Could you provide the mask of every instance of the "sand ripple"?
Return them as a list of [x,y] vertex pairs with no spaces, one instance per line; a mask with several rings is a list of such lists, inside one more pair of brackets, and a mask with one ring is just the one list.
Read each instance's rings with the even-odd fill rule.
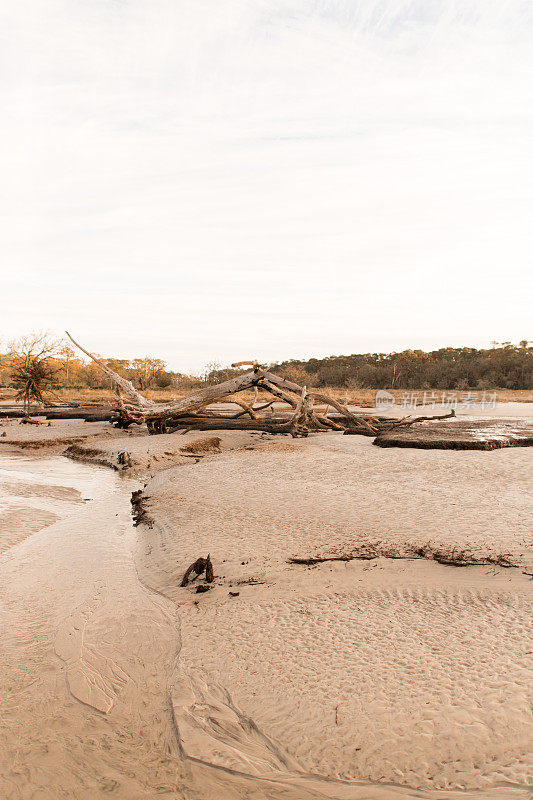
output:
[[182,610],[186,632],[180,661],[207,681],[229,687],[235,704],[283,747],[303,770],[334,778],[395,782],[421,788],[477,789],[503,781],[525,784],[531,781],[531,760],[528,754],[533,731],[530,713],[531,655],[526,654],[531,605],[520,597],[503,593],[425,589],[354,591],[310,598],[248,602],[239,598],[230,610]]

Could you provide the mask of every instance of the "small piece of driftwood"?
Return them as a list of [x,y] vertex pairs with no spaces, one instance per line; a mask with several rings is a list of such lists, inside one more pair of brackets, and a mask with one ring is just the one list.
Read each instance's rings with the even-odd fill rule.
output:
[[[212,563],[210,558],[210,554],[208,554],[207,558],[200,557],[190,565],[184,574],[181,584],[182,587],[186,587],[191,581],[205,572],[205,579],[206,583],[212,583],[214,579],[214,573]],[[190,577],[194,574],[194,577]]]

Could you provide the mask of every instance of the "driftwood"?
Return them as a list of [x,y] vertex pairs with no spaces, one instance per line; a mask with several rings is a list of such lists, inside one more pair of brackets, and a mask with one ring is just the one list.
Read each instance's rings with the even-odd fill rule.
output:
[[[370,435],[379,435],[385,432],[392,431],[399,428],[403,429],[411,426],[416,423],[424,421],[437,421],[451,418],[456,416],[454,408],[446,414],[434,416],[423,416],[415,418],[406,417],[399,419],[390,419],[385,422],[372,419],[367,421],[370,426],[371,424],[372,432]],[[356,428],[349,428],[344,431],[344,435],[351,435],[360,433]]]
[[403,550],[377,543],[360,546],[350,553],[327,556],[293,557],[288,559],[287,564],[313,566],[327,562],[348,562],[354,560],[373,560],[380,558],[413,560],[414,559],[426,559],[435,561],[442,565],[456,567],[479,566],[498,566],[504,568],[516,568],[520,565],[512,560],[511,554],[504,553],[477,555],[471,551],[454,548],[450,551],[435,549],[429,543],[417,548],[408,546]]
[[136,390],[131,382],[116,373],[112,370],[103,362],[94,355],[86,350],[74,340],[68,331],[65,331],[71,342],[95,362],[105,374],[113,380],[115,384],[119,386],[132,401],[141,408],[147,408],[153,405],[152,401],[144,397]]
[[[89,406],[47,406],[33,409],[33,416],[44,417],[48,420],[61,419],[82,419],[88,421],[112,421],[117,419],[117,413],[113,408],[109,407],[94,405]],[[9,408],[0,410],[0,419],[20,419],[26,416],[25,412],[19,407],[17,408]]]
[[[233,367],[252,366],[251,370],[221,383],[203,388],[170,403],[155,403],[143,397],[130,382],[112,370],[98,358],[83,348],[67,333],[72,342],[94,361],[115,383],[117,390],[117,405],[113,410],[117,426],[126,427],[132,423],[145,423],[152,434],[172,432],[179,429],[210,430],[222,429],[235,430],[256,430],[271,433],[284,433],[293,436],[307,436],[310,431],[341,430],[347,433],[371,436],[403,426],[408,426],[425,418],[395,420],[353,413],[346,406],[336,399],[292,382],[262,367],[256,361],[238,362]],[[268,417],[260,413],[273,408],[275,400],[256,406],[259,388],[268,392],[292,409],[289,415],[272,412]],[[236,414],[226,415],[208,411],[209,406],[231,398],[242,409]],[[254,389],[254,397],[251,403],[231,396],[245,390]],[[326,413],[322,414],[314,407],[317,403],[326,405]],[[127,395],[126,401],[120,397],[120,389]],[[435,420],[454,416],[452,412]],[[335,410],[336,414],[329,414],[330,407]]]
[[[207,558],[200,557],[188,567],[181,582],[181,587],[186,587],[189,583],[189,582],[205,572],[205,579],[206,583],[212,583],[214,580],[214,573],[212,563],[210,558],[210,554],[208,554]],[[191,578],[194,572],[194,576],[191,580]]]
[[[236,419],[219,415],[206,417],[180,417],[166,421],[164,433],[171,433],[180,430],[194,430],[199,431],[222,430],[232,430],[257,431],[275,434],[290,434],[294,427],[291,420],[274,420],[265,418],[261,419]],[[158,430],[153,423],[148,429],[153,433],[163,432]]]
[[[100,407],[89,410],[68,409],[49,412],[44,415],[47,420],[80,419],[88,422],[107,421],[113,421],[117,419],[117,412],[111,408],[104,408]],[[36,412],[38,416],[41,412]]]

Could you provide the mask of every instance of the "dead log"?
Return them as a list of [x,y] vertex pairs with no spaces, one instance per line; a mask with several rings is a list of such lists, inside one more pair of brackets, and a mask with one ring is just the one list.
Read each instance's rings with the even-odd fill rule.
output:
[[104,421],[113,421],[117,419],[117,412],[111,408],[102,408],[100,409],[94,408],[91,410],[82,410],[76,409],[50,412],[45,414],[46,420],[81,419],[89,422]]
[[[252,365],[253,370],[216,385],[206,387],[170,403],[154,403],[141,396],[131,383],[114,372],[103,362],[80,346],[67,332],[70,340],[95,362],[126,394],[129,399],[124,401],[118,396],[118,406],[115,410],[117,425],[126,427],[133,422],[139,423],[146,422],[150,433],[164,433],[183,428],[202,430],[230,429],[239,430],[259,430],[272,433],[289,433],[294,436],[306,436],[310,430],[322,430],[330,428],[352,434],[375,436],[384,431],[429,419],[442,419],[454,414],[437,417],[422,417],[411,419],[382,421],[376,417],[354,414],[344,405],[335,399],[316,391],[310,391],[261,367],[257,362],[240,362],[232,366]],[[281,399],[295,410],[290,419],[260,418],[254,406],[259,386]],[[231,418],[205,413],[207,407],[252,386],[256,392],[252,404],[239,400],[234,400],[243,410]],[[314,401],[326,404],[326,411],[330,406],[337,411],[337,415],[322,415],[313,410]],[[248,414],[250,420],[240,419],[244,414]],[[270,407],[271,402],[260,408]]]
[[153,402],[143,396],[136,390],[131,382],[116,373],[112,370],[103,362],[94,355],[86,350],[74,340],[68,331],[65,331],[70,340],[83,352],[97,364],[116,384],[122,388],[126,395],[132,399],[140,408],[147,408],[152,406]]
[[144,414],[146,421],[155,420],[163,420],[190,413],[237,392],[255,386],[259,380],[256,372],[249,372],[242,375],[212,386],[208,386],[169,404],[156,404]]
[[259,366],[254,367],[254,370],[218,384],[206,387],[170,403],[162,404],[153,402],[145,398],[135,389],[131,383],[113,371],[99,359],[79,345],[67,331],[68,336],[75,345],[87,355],[113,380],[120,386],[133,403],[129,406],[125,404],[121,411],[122,415],[129,415],[133,421],[164,421],[169,418],[188,414],[244,389],[255,387],[259,381]]
[[446,419],[457,416],[453,407],[450,412],[446,414],[435,416],[422,416],[414,418],[405,418],[402,420],[400,420],[398,424],[412,425],[412,424],[425,421],[432,421]]
[[[0,419],[19,419],[26,416],[26,412],[22,408],[5,408],[0,410]],[[34,411],[34,414],[40,413],[38,411]]]
[[[113,421],[117,416],[116,412],[113,408],[109,407],[93,405],[94,406],[76,406],[72,407],[68,406],[59,407],[53,406],[52,407],[34,408],[32,413],[34,417],[45,417],[45,420],[80,419],[88,421]],[[4,410],[0,411],[0,419],[22,419],[27,415],[21,408]]]
[[[234,419],[222,416],[204,417],[185,417],[165,419],[165,432],[170,433],[183,429],[188,430],[206,431],[217,430],[232,430],[259,431],[274,434],[290,434],[293,428],[292,422],[286,419],[276,420],[272,418],[264,419]],[[158,420],[148,422],[148,429],[151,434],[163,433]]]
[[[386,420],[376,420],[371,425],[373,433],[369,435],[379,436],[384,433],[396,431],[399,429],[407,428],[416,423],[426,421],[437,421],[450,418],[455,416],[455,411],[452,409],[449,413],[441,415],[416,417],[416,418],[407,417],[397,420],[392,419]],[[344,435],[357,435],[362,432],[352,426],[344,431]]]

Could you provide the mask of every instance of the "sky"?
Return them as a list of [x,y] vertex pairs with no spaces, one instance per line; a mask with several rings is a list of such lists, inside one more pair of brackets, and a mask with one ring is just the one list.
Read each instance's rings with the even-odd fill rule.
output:
[[490,347],[490,342],[532,339],[533,73],[533,4],[528,0],[17,0],[0,7],[0,228],[0,343],[33,330],[69,331],[89,350],[114,357],[158,356],[180,371],[197,371],[207,363],[257,359],[265,363],[294,358],[459,346]]

